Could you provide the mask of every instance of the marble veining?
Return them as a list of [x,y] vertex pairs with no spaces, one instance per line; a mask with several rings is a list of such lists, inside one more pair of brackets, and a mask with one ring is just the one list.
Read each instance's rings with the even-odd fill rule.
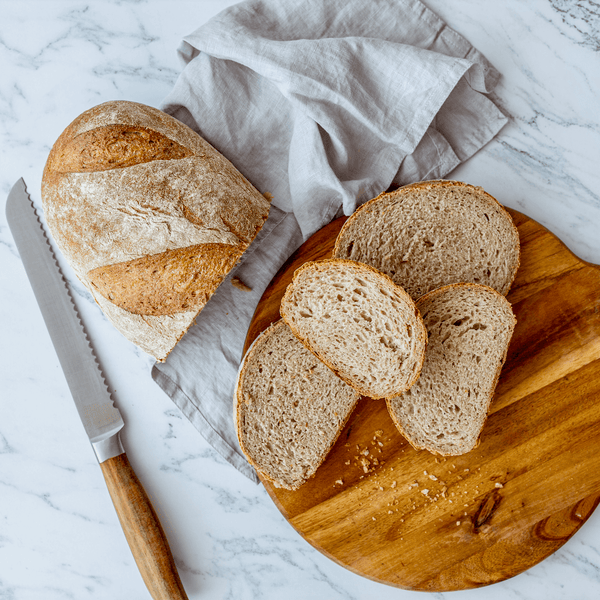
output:
[[[125,420],[123,444],[160,517],[190,599],[403,599],[431,597],[437,600],[590,599],[600,597],[600,513],[595,512],[577,534],[548,559],[517,577],[477,591],[424,594],[378,584],[344,569],[315,550],[285,521],[262,487],[249,482],[213,450],[149,377],[152,360],[113,329],[61,255],[57,256],[114,398]],[[149,597],[124,538],[91,447],[85,435],[25,275],[2,210],[0,213],[0,600],[129,599]],[[490,2],[426,0],[426,4],[481,50],[503,75],[492,97],[511,120],[496,138],[450,176],[482,186],[504,203],[543,223],[581,257],[600,264],[600,110],[600,5],[590,0],[546,0]],[[110,99],[127,99],[158,106],[174,85],[181,68],[176,51],[181,39],[234,1],[230,0],[110,0],[99,2],[72,0],[0,0],[0,193],[5,197],[16,180],[23,176],[38,207],[42,172],[51,145],[69,122],[88,107]]]
[[564,30],[559,27],[559,34],[568,36],[570,40],[577,44],[587,47],[595,51],[600,50],[600,13],[598,3],[590,0],[585,1],[571,2],[564,0],[550,0],[551,6],[561,20],[561,24],[568,26]]

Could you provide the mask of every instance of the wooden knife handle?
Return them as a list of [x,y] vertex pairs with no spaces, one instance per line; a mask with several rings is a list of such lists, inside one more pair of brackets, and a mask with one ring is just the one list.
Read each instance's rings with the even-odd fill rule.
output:
[[180,579],[164,532],[154,509],[145,491],[133,470],[125,453],[99,463],[126,538],[143,579],[152,597],[156,600],[188,600]]

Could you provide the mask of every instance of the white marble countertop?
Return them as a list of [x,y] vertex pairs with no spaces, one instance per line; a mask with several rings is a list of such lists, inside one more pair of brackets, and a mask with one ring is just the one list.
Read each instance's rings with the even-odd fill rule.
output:
[[[0,598],[6,600],[89,598],[133,599],[149,597],[122,533],[94,455],[84,433],[2,212],[0,220]],[[65,266],[80,311],[126,425],[124,440],[130,460],[159,513],[190,599],[250,598],[405,599],[424,596],[373,582],[349,572],[316,551],[287,524],[262,487],[250,482],[213,451],[150,378],[151,360],[115,332]],[[482,51],[503,75],[493,97],[512,119],[495,140],[451,175],[455,178],[482,186],[504,203],[542,222],[581,257],[600,264],[600,5],[590,0],[575,2],[551,0],[489,2],[426,0],[426,4]],[[127,99],[157,106],[171,88],[181,68],[175,52],[182,37],[233,2],[227,0],[1,1],[0,6],[0,191],[5,198],[14,182],[22,175],[38,205],[42,169],[51,146],[70,120],[91,106],[112,99]],[[524,598],[600,598],[600,512],[596,511],[582,529],[555,554],[522,575],[484,589],[433,596],[461,600]]]

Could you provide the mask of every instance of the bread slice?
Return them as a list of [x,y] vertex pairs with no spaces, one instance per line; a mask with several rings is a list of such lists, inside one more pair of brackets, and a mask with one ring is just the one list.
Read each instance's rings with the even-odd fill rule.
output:
[[427,351],[419,379],[406,393],[387,401],[388,410],[394,422],[412,446],[445,456],[464,454],[472,450],[477,444],[504,361],[516,321],[509,302],[501,295],[487,286],[463,283],[445,286],[429,293],[417,301],[429,335]]
[[432,290],[451,283],[470,282],[488,285],[504,295],[508,293],[519,265],[520,245],[518,232],[508,212],[490,195],[481,188],[456,181],[437,180],[412,184],[390,193],[385,193],[364,204],[345,223],[336,240],[333,257],[354,260],[366,263],[387,274],[415,300]]
[[240,446],[249,461],[263,477],[273,482],[275,486],[295,490],[314,474],[337,439],[360,397],[358,393],[340,379],[303,346],[281,319],[271,326],[257,338],[246,354],[239,371],[234,400],[234,419]]
[[310,350],[349,384],[362,394],[374,398],[392,397],[408,389],[418,377],[424,358],[426,343],[426,332],[420,315],[409,295],[388,277],[369,266],[352,261],[330,259],[306,263],[295,272],[281,302],[280,313],[293,332]]

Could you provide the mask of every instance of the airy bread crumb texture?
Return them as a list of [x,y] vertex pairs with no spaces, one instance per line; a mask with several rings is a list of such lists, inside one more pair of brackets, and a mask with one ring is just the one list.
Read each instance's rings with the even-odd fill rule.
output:
[[240,446],[251,463],[262,475],[273,482],[275,486],[295,490],[314,474],[335,442],[361,395],[341,380],[299,342],[281,319],[264,332],[248,350],[241,367],[235,394],[236,409],[234,416]]
[[390,278],[370,267],[357,262],[332,259],[307,263],[297,270],[282,300],[280,311],[283,318],[302,342],[345,381],[363,394],[373,398],[388,398],[407,390],[417,378],[424,358],[426,334],[422,319],[414,303],[405,291],[393,283]]
[[387,401],[390,415],[406,439],[416,448],[447,456],[467,453],[477,445],[506,354],[516,321],[509,302],[490,287],[474,284],[453,284],[433,291],[419,300],[417,305],[422,314],[429,338],[427,351],[419,379],[408,391]]
[[447,284],[464,282],[488,285],[506,296],[519,266],[520,245],[518,232],[509,214],[495,199],[480,188],[460,182],[439,180],[408,185],[390,193],[383,194],[363,205],[348,219],[337,238],[333,257],[362,261],[387,274],[415,300],[428,292]]

